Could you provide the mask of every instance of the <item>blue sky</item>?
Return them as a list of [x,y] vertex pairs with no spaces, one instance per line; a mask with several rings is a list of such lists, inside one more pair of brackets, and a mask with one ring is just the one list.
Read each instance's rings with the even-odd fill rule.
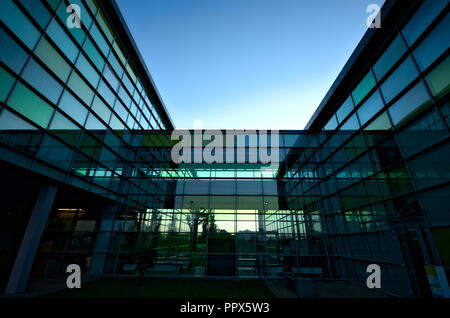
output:
[[383,4],[381,0],[159,0],[116,0],[174,123],[176,128],[193,128],[195,120],[201,120],[202,128],[291,129],[303,129],[306,124],[367,29],[366,20],[369,14],[365,10],[370,3]]

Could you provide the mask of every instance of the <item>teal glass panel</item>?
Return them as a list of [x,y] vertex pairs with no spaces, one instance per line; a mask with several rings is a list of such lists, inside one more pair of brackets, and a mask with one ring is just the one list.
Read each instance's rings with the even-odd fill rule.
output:
[[22,73],[22,77],[38,91],[55,104],[56,104],[62,92],[63,88],[60,84],[39,65],[35,60],[31,58]]
[[376,90],[360,107],[357,111],[359,119],[360,119],[361,123],[361,125],[363,125],[373,117],[384,105],[380,94],[378,90]]
[[54,135],[58,137],[71,145],[76,146],[78,141],[81,129],[61,113],[56,110],[49,127],[49,131]]
[[381,114],[373,121],[367,126],[363,129],[367,131],[376,130],[390,130],[392,127],[390,120],[388,116],[387,112],[384,112]]
[[91,103],[94,96],[94,92],[76,72],[72,72],[72,73],[68,82],[68,86],[75,92],[77,96],[83,100],[89,107]]
[[360,127],[359,121],[356,113],[355,113],[347,119],[345,123],[341,126],[340,130],[344,139],[345,140],[352,135],[355,131],[359,129]]
[[2,66],[0,69],[0,101],[4,102],[15,82],[15,78],[9,74]]
[[97,119],[93,113],[90,113],[86,122],[85,127],[86,129],[91,130],[105,130],[106,128],[106,126],[100,122],[101,121]]
[[22,84],[18,83],[13,90],[13,91],[8,99],[7,104],[12,108],[40,126],[44,128],[48,128],[47,127],[53,112],[55,110],[43,100],[35,94]]
[[[57,15],[60,19],[61,23],[65,26],[67,25],[68,21],[74,22],[75,20],[72,15],[75,12],[67,12],[68,6],[67,4],[63,2],[59,7],[57,11]],[[68,31],[75,39],[80,45],[82,45],[86,37],[86,33],[85,32],[81,27],[79,28],[76,27],[72,28],[66,27],[66,31]],[[80,18],[81,22],[82,24],[84,20],[84,17],[88,15],[86,14],[83,15],[83,11],[81,11],[80,14],[83,19]]]
[[131,98],[127,92],[122,85],[119,90],[119,96],[125,105],[125,106],[129,107],[131,103]]
[[[127,71],[133,83],[135,83],[137,80],[137,78],[130,63],[130,60],[129,60],[125,68]],[[130,91],[132,91],[131,89]]]
[[412,45],[438,15],[442,10],[448,2],[448,0],[435,0],[433,1],[424,1],[423,5],[422,5],[404,28],[402,32],[403,33],[408,44]]
[[88,31],[93,21],[85,6],[84,5],[82,0],[70,0],[70,3],[78,5],[80,7],[81,15],[81,23]]
[[45,6],[43,5],[41,1],[31,0],[20,0],[20,1],[30,14],[44,30],[51,18],[51,16],[49,12]]
[[450,89],[450,57],[448,57],[437,66],[436,68],[427,75],[425,79],[434,97],[438,99],[444,96],[449,93]]
[[112,112],[103,102],[97,95],[94,99],[92,106],[92,110],[102,119],[107,123],[108,123]]
[[408,57],[383,83],[380,87],[382,94],[387,104],[402,90],[417,77],[419,73],[411,57]]
[[375,79],[372,73],[372,72],[369,71],[354,90],[352,93],[354,103],[355,103],[356,106],[367,94],[375,85]]
[[119,85],[119,81],[112,71],[110,67],[107,65],[106,65],[103,72],[103,75],[109,83],[113,90],[116,91],[117,91]]
[[64,0],[43,0],[43,1],[48,3],[48,4],[52,9],[56,11],[56,10],[61,2],[62,1]]
[[121,120],[125,121],[127,120],[128,113],[126,109],[121,102],[117,100],[115,106],[114,105],[114,110]]
[[53,138],[48,135],[45,135],[44,139],[38,152],[37,156],[49,161],[56,165],[61,167],[66,168],[70,165],[70,161],[73,153],[73,150],[67,146]]
[[70,73],[71,69],[69,65],[62,57],[45,38],[42,38],[35,50],[35,55],[37,56],[64,82],[66,81]]
[[55,19],[53,19],[47,28],[46,32],[50,37],[64,53],[71,62],[74,62],[78,54],[79,50],[69,37],[64,31]]
[[446,14],[448,15],[440,23],[428,36],[414,51],[413,54],[420,68],[424,70],[444,52],[449,48],[450,44],[450,14]]
[[447,129],[436,110],[433,110],[432,112],[409,125],[401,131],[397,133],[397,137],[405,155],[405,156],[409,156],[442,140],[448,136]]
[[94,16],[97,14],[98,9],[98,5],[96,0],[86,0],[86,2],[89,8]]
[[378,60],[373,67],[373,70],[376,77],[379,81],[383,77],[406,51],[407,47],[402,37],[398,35],[384,53]]
[[92,24],[90,31],[92,38],[93,36],[94,41],[100,49],[102,52],[104,56],[108,56],[109,50],[110,49],[108,44],[101,33],[100,32],[98,28],[95,24]]
[[450,181],[450,166],[447,159],[450,158],[450,143],[448,142],[443,144],[412,159],[408,163],[411,173],[411,175],[415,182],[417,188],[419,189]]
[[110,64],[118,76],[120,78],[121,78],[123,73],[124,73],[124,70],[115,56],[112,50],[111,49],[109,56],[108,55],[108,60]]
[[28,48],[33,49],[35,45],[39,39],[40,33],[28,19],[18,7],[14,4],[12,0],[3,0],[1,6],[0,15],[0,19],[9,29],[13,31],[17,36]]
[[19,74],[23,67],[26,62],[28,55],[13,39],[11,39],[7,33],[0,28],[0,60],[16,73]]
[[104,60],[98,51],[95,47],[90,39],[87,39],[83,47],[84,51],[86,52],[88,56],[94,64],[99,71],[102,72],[105,62]]
[[85,120],[87,116],[88,110],[74,97],[68,91],[64,91],[63,95],[59,104],[59,108],[66,112],[69,117],[70,115],[70,117],[81,125],[84,125]]
[[430,98],[423,82],[420,82],[415,86],[390,107],[389,110],[394,125],[401,125],[409,121],[413,117],[429,106],[430,102]]
[[22,119],[17,116],[11,112],[5,109],[3,109],[0,114],[0,132],[6,130],[37,130],[37,127],[36,127]]
[[448,104],[443,105],[440,110],[446,122],[448,127],[450,127],[450,103],[446,103]]
[[112,28],[108,22],[105,15],[100,11],[97,16],[96,19],[102,30],[106,36],[107,39],[111,44],[114,38]]
[[339,123],[341,123],[345,118],[353,109],[354,108],[353,103],[351,96],[350,95],[347,99],[341,106],[336,113],[337,117]]
[[94,88],[96,88],[100,78],[100,76],[96,70],[94,68],[84,56],[83,54],[80,54],[77,61],[76,66],[80,72],[90,83]]
[[107,104],[111,107],[113,106],[116,98],[114,94],[111,90],[105,83],[102,79],[98,87],[98,91],[100,94],[105,100]]
[[123,130],[125,126],[124,125],[114,114],[111,117],[109,125],[113,130]]
[[113,44],[113,48],[117,55],[123,66],[126,65],[126,60],[125,56],[120,48],[119,44],[118,43],[116,39]]

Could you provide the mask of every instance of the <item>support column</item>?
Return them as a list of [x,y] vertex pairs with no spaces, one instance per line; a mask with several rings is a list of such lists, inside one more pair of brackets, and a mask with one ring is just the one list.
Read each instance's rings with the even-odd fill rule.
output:
[[54,185],[44,185],[41,189],[33,209],[19,249],[13,266],[5,292],[10,294],[24,292],[26,288],[26,286],[40,242],[48,218],[57,192],[57,187]]

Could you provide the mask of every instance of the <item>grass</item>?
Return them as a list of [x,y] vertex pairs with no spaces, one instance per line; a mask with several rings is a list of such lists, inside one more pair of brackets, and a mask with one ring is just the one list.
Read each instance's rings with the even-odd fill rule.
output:
[[110,279],[104,279],[94,282],[86,284],[79,289],[69,289],[45,295],[42,297],[59,298],[270,298],[274,296],[261,280],[198,279],[165,279],[149,278],[139,281],[135,278],[112,278]]

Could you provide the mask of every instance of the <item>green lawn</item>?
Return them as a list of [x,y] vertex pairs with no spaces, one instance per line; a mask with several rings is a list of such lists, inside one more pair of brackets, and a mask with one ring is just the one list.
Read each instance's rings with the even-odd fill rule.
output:
[[270,298],[274,296],[261,280],[237,280],[215,279],[156,279],[150,278],[139,281],[135,278],[131,278],[115,279],[111,278],[85,284],[79,289],[66,290],[45,295],[42,297],[61,298],[156,298]]

